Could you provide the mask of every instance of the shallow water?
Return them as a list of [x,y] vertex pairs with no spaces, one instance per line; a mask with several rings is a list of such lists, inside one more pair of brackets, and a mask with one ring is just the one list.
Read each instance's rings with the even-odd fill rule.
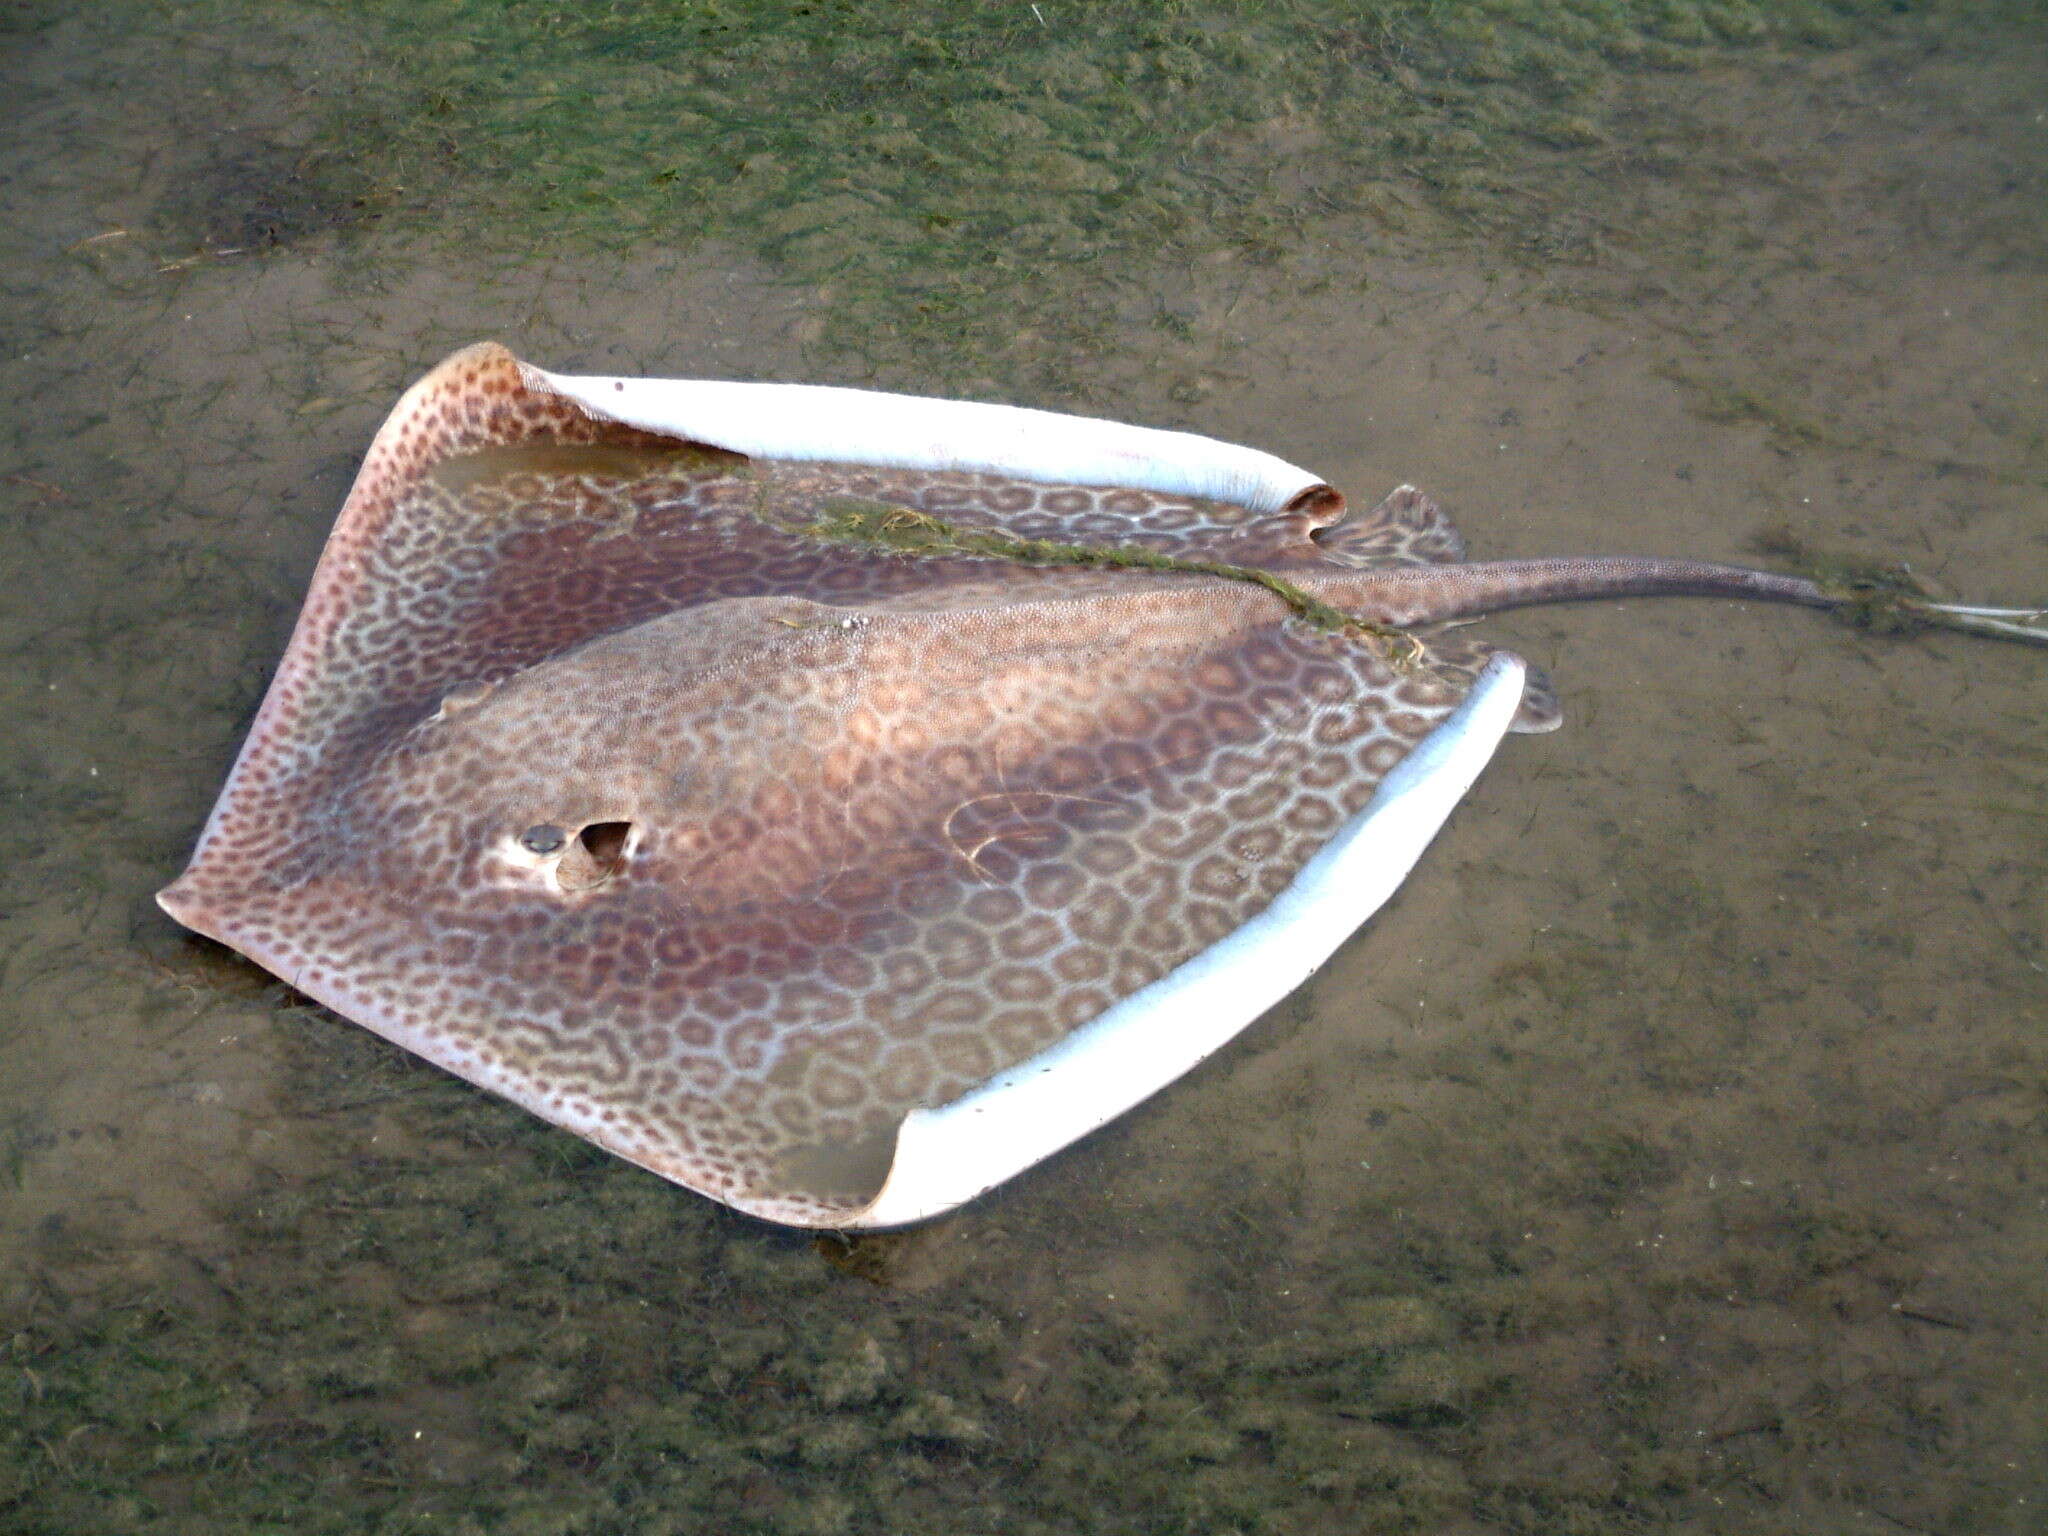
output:
[[[1153,1103],[952,1219],[899,1237],[821,1244],[732,1217],[416,1065],[156,914],[254,709],[356,461],[399,389],[457,344],[489,335],[562,370],[918,384],[893,341],[824,353],[864,312],[738,247],[541,248],[518,225],[334,229],[309,215],[261,250],[173,235],[184,136],[296,122],[289,76],[250,73],[208,123],[206,62],[236,44],[196,35],[159,72],[61,27],[11,41],[5,72],[35,105],[0,156],[8,429],[0,476],[5,778],[18,835],[0,887],[0,1312],[11,1405],[0,1421],[0,1512],[20,1530],[1980,1531],[2035,1531],[2048,1498],[2048,945],[2048,667],[2039,653],[1957,640],[1867,638],[1796,611],[1673,600],[1530,611],[1487,625],[1555,674],[1568,716],[1558,736],[1511,739],[1401,895],[1299,994]],[[1169,261],[1126,250],[1046,271],[1045,305],[1082,286],[1117,297],[1097,352],[1053,361],[1010,336],[973,361],[980,394],[1061,406],[1070,373],[1094,412],[1247,441],[1320,470],[1359,499],[1412,479],[1442,498],[1480,557],[1614,550],[1737,559],[1763,528],[1913,568],[1988,603],[2048,596],[2046,40],[2009,19],[2007,36],[1875,31],[1829,51],[1719,55],[1687,73],[1618,76],[1580,198],[1518,233],[1507,196],[1476,239],[1443,220],[1331,214],[1280,256],[1242,244]]]

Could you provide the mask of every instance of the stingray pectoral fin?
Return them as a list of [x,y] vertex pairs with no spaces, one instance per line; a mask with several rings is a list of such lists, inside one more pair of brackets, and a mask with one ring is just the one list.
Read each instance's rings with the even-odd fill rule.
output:
[[901,1124],[888,1177],[872,1201],[838,1224],[867,1229],[906,1225],[943,1214],[1016,1175],[1115,1118],[1198,1065],[1301,983],[1393,894],[1494,753],[1522,702],[1524,664],[1504,652],[1488,662],[1463,703],[1387,775],[1366,807],[1317,854],[1264,912],[1224,939],[1045,1050],[942,1108],[913,1110]]
[[1036,409],[824,386],[563,375],[519,364],[527,388],[568,399],[599,419],[766,459],[849,462],[897,468],[996,472],[1034,481],[1124,487],[1222,499],[1262,512],[1277,512],[1315,491],[1328,491],[1319,477],[1268,453],[1206,437]]

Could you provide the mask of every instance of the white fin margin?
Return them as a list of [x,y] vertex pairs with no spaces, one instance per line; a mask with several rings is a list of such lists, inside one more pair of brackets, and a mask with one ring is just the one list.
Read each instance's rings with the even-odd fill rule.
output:
[[563,395],[602,419],[768,459],[841,462],[900,468],[991,472],[1040,483],[1132,488],[1233,502],[1267,514],[1284,508],[1304,491],[1325,485],[1323,479],[1268,453],[1193,434],[1020,407],[938,399],[828,386],[558,375],[521,362],[527,386]]
[[901,1125],[890,1175],[873,1201],[839,1225],[848,1229],[887,1228],[929,1219],[969,1201],[1120,1115],[1199,1064],[1300,984],[1392,895],[1490,759],[1519,707],[1525,669],[1520,657],[1500,652],[1488,663],[1463,703],[1386,776],[1371,801],[1315,856],[1267,909],[1236,932],[1043,1051],[941,1109],[915,1109]]

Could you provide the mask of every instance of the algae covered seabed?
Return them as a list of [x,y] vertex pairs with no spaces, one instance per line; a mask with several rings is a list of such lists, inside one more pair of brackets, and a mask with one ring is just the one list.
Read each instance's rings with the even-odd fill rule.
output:
[[0,1528],[56,1532],[985,1533],[2036,1532],[2048,1502],[2048,758],[2041,654],[1948,638],[1879,640],[1796,611],[1680,601],[1532,611],[1490,625],[1557,676],[1566,730],[1510,742],[1400,897],[1303,990],[1187,1082],[991,1198],[922,1232],[837,1245],[752,1224],[603,1156],[402,1056],[159,916],[148,897],[179,868],[264,684],[355,462],[397,391],[455,345],[491,336],[556,369],[857,382],[1062,407],[1242,439],[1321,470],[1360,499],[1412,479],[1443,498],[1481,556],[1621,550],[1741,559],[1760,534],[1890,560],[1985,602],[2048,596],[2048,19],[2039,5],[1447,0],[1100,3],[145,3],[0,9],[6,447],[0,455],[0,771],[13,827],[0,902]]

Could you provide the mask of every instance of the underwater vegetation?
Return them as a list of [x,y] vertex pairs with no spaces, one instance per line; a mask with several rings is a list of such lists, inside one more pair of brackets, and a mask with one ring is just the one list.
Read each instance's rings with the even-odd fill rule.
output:
[[[1362,216],[1390,236],[1493,240],[1530,263],[1585,259],[1590,236],[1574,208],[1617,160],[1639,157],[1616,133],[1617,83],[1645,73],[1690,71],[1747,49],[1826,49],[1955,5],[1939,0],[1122,0],[979,7],[938,0],[622,0],[575,6],[536,0],[116,1],[89,23],[126,34],[227,32],[279,38],[269,70],[296,104],[268,142],[242,134],[164,210],[168,226],[193,249],[258,247],[369,225],[417,229],[459,256],[473,226],[515,226],[546,256],[707,239],[748,252],[820,298],[814,340],[833,354],[930,388],[1000,370],[1070,394],[1087,393],[1087,361],[1127,305],[1122,268],[1131,262],[1277,261],[1316,250],[1331,220]],[[49,26],[68,9],[30,0],[12,25]],[[1170,330],[1190,319],[1170,308],[1154,318]]]

